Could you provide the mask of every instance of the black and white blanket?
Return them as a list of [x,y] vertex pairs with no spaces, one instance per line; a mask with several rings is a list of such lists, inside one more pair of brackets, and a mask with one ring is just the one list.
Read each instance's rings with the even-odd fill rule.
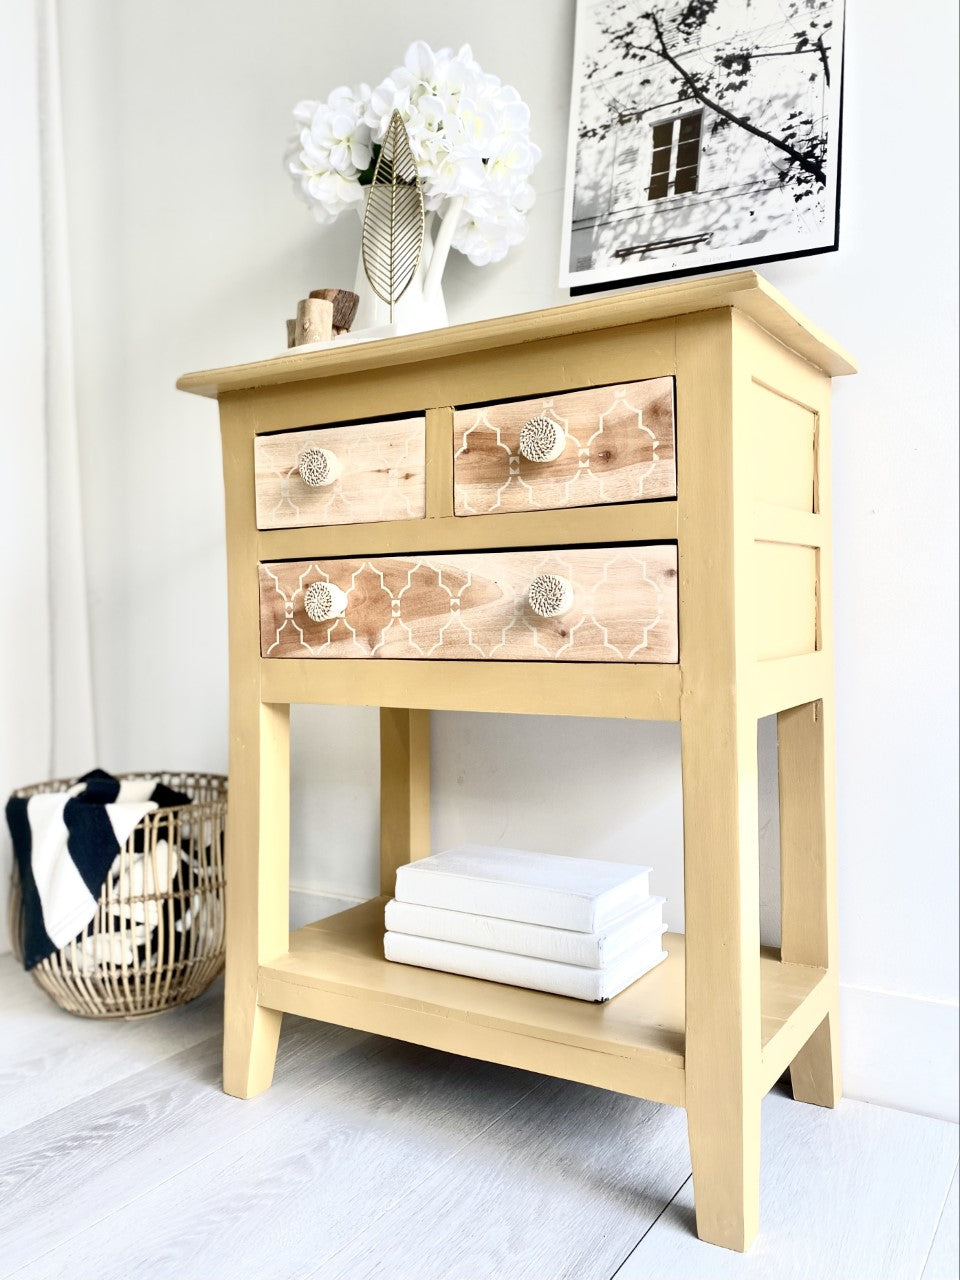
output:
[[[67,791],[42,793],[26,798],[10,797],[6,810],[22,891],[24,963],[27,970],[85,932],[96,914],[101,891],[110,874],[118,874],[118,854],[143,817],[156,809],[189,803],[191,798],[153,779],[119,780],[102,771],[94,769]],[[157,859],[136,859],[127,874],[133,883],[126,887],[133,896],[168,889],[178,869],[181,854],[166,845]],[[141,933],[151,921],[141,920]]]

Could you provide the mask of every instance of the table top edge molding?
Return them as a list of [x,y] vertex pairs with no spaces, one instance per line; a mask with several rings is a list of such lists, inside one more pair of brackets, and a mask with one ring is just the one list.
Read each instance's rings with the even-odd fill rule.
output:
[[674,282],[543,310],[509,315],[427,332],[311,352],[283,354],[267,359],[185,374],[176,382],[177,389],[214,398],[230,393],[444,359],[487,350],[715,310],[741,310],[782,343],[831,376],[855,373],[857,366],[848,352],[808,319],[757,273],[748,270],[691,281]]

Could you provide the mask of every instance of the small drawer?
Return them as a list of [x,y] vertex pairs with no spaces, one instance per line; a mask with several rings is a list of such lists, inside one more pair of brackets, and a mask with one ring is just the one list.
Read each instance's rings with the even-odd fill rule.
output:
[[257,528],[264,529],[348,524],[423,518],[425,514],[425,421],[422,416],[390,421],[319,428],[257,437],[254,444]]
[[677,607],[677,553],[675,545],[474,553],[270,563],[260,565],[261,653],[266,658],[485,659],[576,662],[673,663],[678,660]]
[[458,409],[455,414],[454,509],[458,516],[564,508],[676,497],[674,379],[667,377],[517,401]]

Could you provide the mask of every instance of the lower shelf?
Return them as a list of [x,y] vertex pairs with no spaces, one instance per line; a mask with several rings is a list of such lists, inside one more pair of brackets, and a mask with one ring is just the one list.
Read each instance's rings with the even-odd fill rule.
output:
[[[666,961],[607,1004],[593,1004],[499,984],[392,963],[382,957],[384,898],[379,898],[292,933],[289,951],[260,969],[259,1002],[266,1007],[433,1047],[441,1050],[586,1083],[674,1105],[684,1105],[684,936],[665,934]],[[826,1013],[827,987],[824,970],[782,962],[770,953],[761,958],[763,1084],[769,1088]]]

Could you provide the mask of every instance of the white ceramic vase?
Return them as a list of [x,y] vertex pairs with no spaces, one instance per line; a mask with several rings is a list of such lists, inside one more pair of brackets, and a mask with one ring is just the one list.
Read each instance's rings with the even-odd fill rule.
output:
[[[423,252],[414,278],[393,309],[393,319],[391,323],[390,306],[376,295],[367,278],[359,252],[354,288],[359,297],[358,309],[350,335],[359,338],[367,330],[385,331],[393,334],[406,334],[445,327],[448,322],[442,279],[454,232],[463,207],[463,198],[447,201],[441,213],[427,214]],[[358,208],[361,227],[366,202]]]

